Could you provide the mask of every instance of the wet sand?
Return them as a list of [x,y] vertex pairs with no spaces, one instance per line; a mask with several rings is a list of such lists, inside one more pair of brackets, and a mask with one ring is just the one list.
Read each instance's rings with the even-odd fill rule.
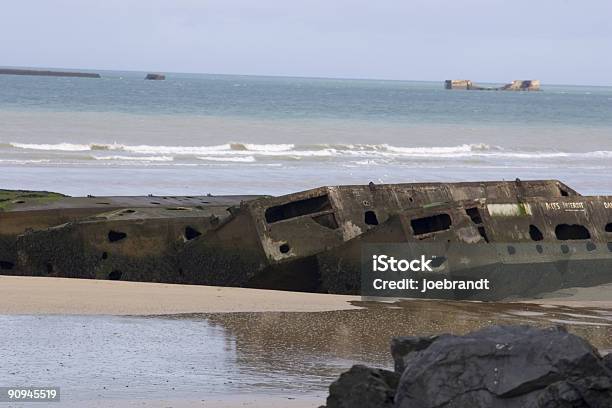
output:
[[0,326],[12,329],[0,332],[0,344],[11,344],[10,353],[0,352],[0,357],[5,363],[0,375],[12,384],[44,383],[62,386],[62,406],[123,407],[214,407],[227,408],[250,407],[316,407],[323,404],[330,383],[354,363],[386,368],[392,368],[388,342],[392,336],[450,333],[461,334],[492,324],[565,325],[570,331],[587,339],[603,353],[612,352],[612,304],[604,299],[612,297],[610,287],[569,289],[550,294],[539,300],[488,303],[429,300],[370,301],[357,297],[241,289],[147,283],[0,276]]
[[73,314],[88,315],[97,314],[120,315],[155,315],[189,313],[293,311],[308,312],[351,309],[356,307],[349,302],[360,300],[359,296],[350,296],[302,293],[252,289],[136,282],[60,278],[0,276],[0,314]]
[[320,406],[322,402],[320,398],[304,397],[261,397],[254,399],[250,396],[224,396],[226,397],[200,399],[196,400],[180,399],[151,400],[145,399],[119,400],[106,401],[92,400],[62,403],[62,407],[67,408],[81,408],[85,407],[92,408],[182,408],[314,408]]
[[185,408],[194,406],[211,407],[318,407],[324,402],[329,384],[352,365],[361,364],[392,369],[389,342],[392,336],[449,333],[462,334],[490,324],[529,324],[539,326],[563,324],[571,331],[587,339],[604,354],[612,350],[612,311],[598,308],[576,308],[512,303],[508,304],[417,300],[391,303],[358,302],[355,309],[318,312],[247,312],[188,314],[152,316],[66,315],[0,315],[0,326],[12,329],[0,331],[0,344],[10,344],[10,352],[0,352],[3,363],[0,374],[9,384],[53,384],[61,387],[62,406],[165,407]]
[[537,299],[531,299],[521,300],[521,302],[528,303],[532,303],[546,305],[556,305],[578,307],[599,307],[612,309],[612,284],[605,284],[594,287],[578,288],[572,288],[562,289],[554,292],[543,294]]

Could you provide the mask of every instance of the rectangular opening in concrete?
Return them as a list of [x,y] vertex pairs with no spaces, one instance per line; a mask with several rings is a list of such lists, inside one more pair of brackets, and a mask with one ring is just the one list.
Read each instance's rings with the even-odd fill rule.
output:
[[265,218],[268,223],[273,223],[281,221],[306,215],[319,213],[333,209],[327,195],[323,195],[316,197],[299,200],[268,208],[265,212]]
[[590,233],[587,228],[582,225],[576,224],[560,224],[555,227],[555,232],[557,239],[562,240],[581,240],[590,239]]
[[447,230],[448,230],[452,224],[451,217],[446,213],[411,220],[411,226],[415,235],[419,235]]

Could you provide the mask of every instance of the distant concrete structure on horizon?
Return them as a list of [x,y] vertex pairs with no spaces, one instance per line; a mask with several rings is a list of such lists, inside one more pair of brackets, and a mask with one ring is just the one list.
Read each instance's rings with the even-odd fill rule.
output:
[[508,84],[498,87],[484,87],[475,85],[471,80],[457,79],[445,80],[445,89],[464,90],[492,90],[515,91],[540,91],[541,89],[540,80],[515,80]]
[[147,80],[164,80],[166,79],[165,75],[161,74],[153,73],[148,73],[145,78]]
[[13,75],[36,76],[68,77],[95,78],[101,78],[100,74],[96,73],[88,72],[64,71],[43,70],[27,69],[0,68],[0,75]]

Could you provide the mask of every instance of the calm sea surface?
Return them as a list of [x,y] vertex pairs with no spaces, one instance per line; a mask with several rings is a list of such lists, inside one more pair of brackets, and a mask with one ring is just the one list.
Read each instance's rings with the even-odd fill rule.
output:
[[12,76],[0,75],[0,187],[54,190],[72,195],[93,194],[278,194],[328,184],[499,179],[558,178],[572,185],[582,193],[612,193],[612,88],[543,85],[543,92],[446,91],[440,83],[421,82],[169,74],[166,81],[143,81],[144,73],[124,72],[102,72],[103,79]]

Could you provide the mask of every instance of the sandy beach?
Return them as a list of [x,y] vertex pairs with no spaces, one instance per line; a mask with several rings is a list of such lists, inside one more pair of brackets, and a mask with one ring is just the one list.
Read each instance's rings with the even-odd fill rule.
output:
[[[321,294],[240,288],[137,282],[59,278],[8,276],[0,275],[0,314],[57,314],[80,315],[161,315],[205,313],[256,312],[319,312],[360,308],[354,303],[364,300],[359,296]],[[540,299],[520,300],[510,302],[560,306],[612,308],[612,284],[589,288],[568,288],[549,294]]]
[[220,287],[134,282],[59,278],[32,277],[0,276],[0,314],[68,314],[91,315],[154,315],[198,313],[251,312],[317,312],[333,310],[343,310],[356,308],[349,302],[361,300],[360,296],[351,296],[288,292],[268,290]]

